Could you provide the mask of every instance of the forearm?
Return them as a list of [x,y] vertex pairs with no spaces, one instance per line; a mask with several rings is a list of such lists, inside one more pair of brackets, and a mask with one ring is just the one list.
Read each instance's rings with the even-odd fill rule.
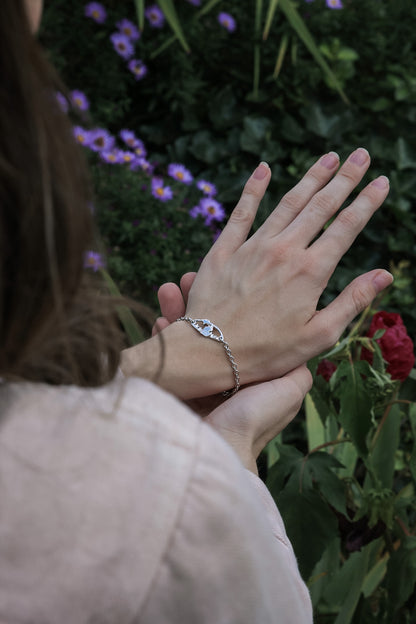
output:
[[164,389],[174,394],[180,399],[188,399],[211,395],[232,388],[234,384],[234,376],[229,362],[221,343],[204,338],[185,322],[171,324],[158,335],[144,342],[123,351],[121,355],[121,369],[126,376],[139,376],[154,381]]

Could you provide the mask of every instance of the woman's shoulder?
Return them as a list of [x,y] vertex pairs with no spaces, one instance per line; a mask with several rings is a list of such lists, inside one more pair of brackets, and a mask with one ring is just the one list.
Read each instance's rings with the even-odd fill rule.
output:
[[[139,610],[168,547],[169,540],[182,508],[186,490],[194,472],[199,440],[209,434],[203,445],[216,447],[214,434],[185,406],[150,382],[133,378],[117,380],[105,387],[93,389],[48,386],[41,384],[2,384],[0,392],[0,493],[2,508],[0,523],[0,613],[16,613],[24,618],[25,613],[31,613],[33,621],[77,623],[85,621],[81,614],[112,613],[119,604],[120,616],[113,621],[131,621],[132,614]],[[14,579],[13,584],[5,582],[9,577]],[[13,562],[7,555],[13,550]]]

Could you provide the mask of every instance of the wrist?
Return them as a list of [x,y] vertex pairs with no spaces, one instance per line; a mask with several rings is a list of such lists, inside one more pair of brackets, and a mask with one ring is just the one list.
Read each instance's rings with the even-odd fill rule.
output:
[[206,339],[185,322],[174,322],[156,336],[144,342],[123,351],[121,355],[121,369],[126,376],[139,376],[153,381],[166,390],[174,394],[181,399],[188,399],[211,395],[233,388],[235,384],[234,374],[222,344],[213,340]]

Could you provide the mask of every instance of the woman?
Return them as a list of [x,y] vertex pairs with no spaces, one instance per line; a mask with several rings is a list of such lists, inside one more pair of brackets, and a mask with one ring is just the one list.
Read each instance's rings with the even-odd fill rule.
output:
[[[354,280],[337,299],[317,315],[316,304],[338,261],[388,193],[388,180],[382,176],[371,182],[317,239],[320,230],[366,173],[370,160],[367,151],[358,148],[340,169],[337,155],[325,154],[282,201],[257,234],[245,241],[271,174],[267,165],[261,163],[249,180],[225,230],[203,262],[197,275],[184,276],[180,288],[166,283],[160,290],[162,342],[158,336],[121,353],[114,308],[99,295],[82,270],[83,256],[93,240],[88,182],[66,118],[60,113],[52,95],[57,83],[32,34],[39,24],[40,0],[2,0],[0,7],[0,203],[1,207],[0,288],[0,621],[5,624],[156,623],[259,623],[302,624],[312,621],[311,604],[277,508],[257,474],[256,458],[265,445],[294,417],[312,381],[304,362],[335,342],[347,325],[393,279],[387,272],[377,269]],[[178,400],[201,398],[224,391],[232,394],[203,421]]]

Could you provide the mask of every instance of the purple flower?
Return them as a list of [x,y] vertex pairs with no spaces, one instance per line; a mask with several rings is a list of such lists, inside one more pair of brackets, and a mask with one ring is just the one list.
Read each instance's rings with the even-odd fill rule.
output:
[[165,22],[165,18],[163,13],[157,5],[152,5],[146,9],[145,14],[151,26],[157,28],[162,28]]
[[105,162],[111,164],[119,164],[124,161],[122,161],[122,151],[117,148],[115,148],[108,150],[104,150],[100,152],[100,158]]
[[120,150],[120,162],[127,164],[133,163],[137,158],[134,152],[128,151],[124,151]]
[[90,131],[90,142],[88,146],[94,151],[98,152],[105,151],[109,152],[113,148],[115,140],[113,136],[105,129],[97,128]]
[[128,59],[133,55],[134,49],[132,44],[127,36],[121,33],[118,32],[111,34],[110,39],[116,52],[123,58]]
[[201,210],[200,214],[205,218],[205,225],[211,225],[212,221],[222,221],[225,217],[225,212],[222,206],[219,202],[214,199],[210,197],[206,197],[201,200],[199,205]]
[[217,190],[214,184],[211,183],[205,180],[199,180],[197,183],[197,188],[201,190],[204,194],[211,197],[217,194]]
[[146,75],[148,71],[147,67],[141,60],[137,59],[131,59],[128,64],[128,69],[133,73],[136,80],[138,80],[142,79]]
[[140,167],[142,171],[149,175],[152,175],[155,168],[155,166],[151,164],[151,163],[144,158],[138,158],[136,162],[139,167]]
[[341,0],[326,0],[326,6],[331,9],[342,9],[343,7]]
[[173,197],[173,192],[169,186],[163,186],[163,179],[155,176],[152,180],[152,195],[156,198],[162,201],[167,201]]
[[233,17],[229,14],[224,12],[220,12],[218,15],[218,20],[220,24],[230,32],[234,32],[236,29],[236,23]]
[[91,139],[91,133],[80,126],[74,126],[73,129],[73,134],[75,138],[76,142],[86,147],[90,147]]
[[86,251],[84,255],[84,268],[90,268],[96,272],[100,269],[105,267],[105,262],[102,256],[98,252],[90,251]]
[[99,23],[103,23],[107,18],[107,14],[105,9],[101,3],[95,2],[91,2],[85,6],[85,16],[92,18],[95,22]]
[[80,110],[85,111],[83,110],[88,110],[90,106],[89,102],[85,94],[79,90],[75,90],[71,92],[70,96],[72,105]]
[[190,3],[195,6],[200,6],[201,4],[201,0],[186,0]]
[[134,23],[127,19],[121,19],[116,25],[120,32],[130,39],[132,41],[136,41],[140,38],[140,34],[137,28]]
[[69,106],[68,101],[65,96],[61,93],[60,92],[56,92],[56,99],[60,108],[62,112],[67,113],[69,109]]
[[135,151],[136,155],[140,158],[144,158],[147,156],[147,152],[145,148],[144,143],[140,140],[138,139],[136,144],[135,147]]
[[193,177],[189,170],[185,168],[182,164],[172,163],[168,167],[168,175],[173,178],[187,185],[191,184]]
[[130,130],[126,129],[122,129],[119,133],[120,137],[127,146],[134,149],[139,142],[140,144],[140,142],[136,137],[134,132]]
[[196,205],[191,209],[189,211],[189,215],[192,217],[190,218],[196,219],[199,215],[203,214],[201,212],[201,207],[200,205]]

